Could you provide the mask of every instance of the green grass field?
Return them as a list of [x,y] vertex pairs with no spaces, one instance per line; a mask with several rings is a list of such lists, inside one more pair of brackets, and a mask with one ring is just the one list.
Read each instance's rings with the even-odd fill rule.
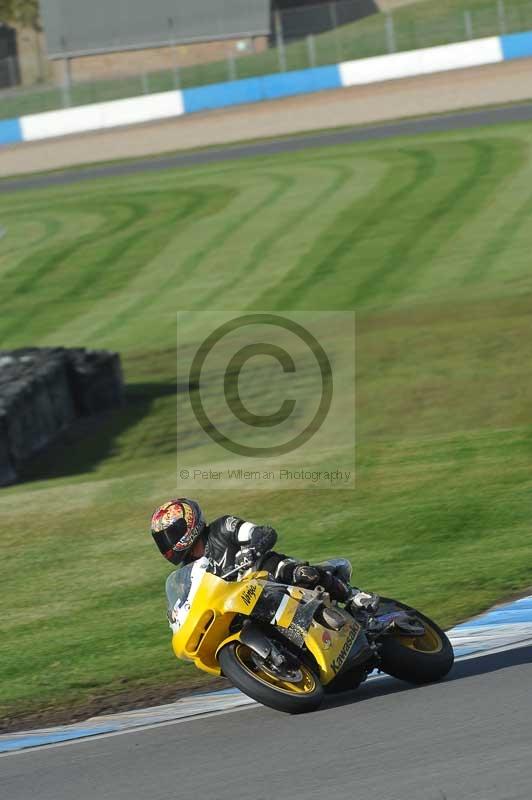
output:
[[[124,691],[192,681],[192,671],[173,659],[165,617],[164,582],[168,569],[152,544],[147,525],[153,506],[176,493],[175,460],[176,309],[357,310],[357,487],[355,491],[207,492],[201,499],[209,517],[231,512],[276,525],[285,551],[313,559],[340,553],[352,558],[359,584],[415,604],[449,625],[530,584],[532,556],[532,378],[528,363],[532,326],[532,125],[523,124],[276,156],[0,196],[0,222],[8,234],[0,240],[1,346],[64,344],[111,348],[121,351],[127,380],[127,405],[99,425],[78,429],[28,470],[26,483],[0,491],[0,632],[0,711],[6,716],[115,696]],[[214,466],[222,457],[214,443],[208,456]]]
[[[393,12],[395,50],[401,51],[441,45],[477,38],[532,29],[532,0],[504,0],[503,7],[495,0],[424,0],[398,9]],[[178,79],[172,70],[164,70],[147,74],[76,83],[71,86],[69,105],[74,106],[119,99],[149,93],[161,92],[275,73],[281,69],[280,55],[275,46],[262,53],[238,56],[231,65],[227,60],[196,64],[180,68]],[[310,56],[307,42],[302,38],[283,47],[286,70],[296,70],[389,53],[389,44],[384,15],[376,14],[355,23],[348,24],[314,37],[314,60]],[[0,101],[0,118],[9,118],[63,108],[65,100],[61,87],[42,87],[3,95]],[[463,14],[469,12],[470,29]]]

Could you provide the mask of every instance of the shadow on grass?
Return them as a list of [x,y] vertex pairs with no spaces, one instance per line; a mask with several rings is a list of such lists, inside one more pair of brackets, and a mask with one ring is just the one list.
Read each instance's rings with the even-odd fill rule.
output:
[[[448,676],[438,684],[431,684],[434,686],[483,675],[532,662],[532,644],[518,648],[487,655],[481,655],[462,661],[457,661]],[[420,688],[384,675],[380,680],[372,680],[362,685],[358,690],[328,696],[319,711],[325,711],[335,708],[359,703],[370,699],[408,691],[413,691]]]
[[155,403],[162,398],[175,396],[179,390],[174,382],[148,382],[126,384],[123,404],[120,408],[98,415],[78,420],[58,437],[50,446],[21,468],[19,483],[77,475],[93,471],[102,462],[112,456],[123,456],[125,465],[127,460],[140,458],[144,455],[153,457],[160,447],[169,452],[175,451],[175,403],[162,415],[153,415],[153,423],[147,425],[147,429],[140,431],[138,436],[129,436],[131,431],[150,415]]

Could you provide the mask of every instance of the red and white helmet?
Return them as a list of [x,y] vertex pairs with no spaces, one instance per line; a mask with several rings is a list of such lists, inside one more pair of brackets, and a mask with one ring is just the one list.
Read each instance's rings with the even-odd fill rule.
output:
[[165,503],[155,510],[151,519],[151,533],[162,555],[176,565],[183,563],[190,551],[205,529],[206,525],[202,510],[196,502],[185,498],[179,498]]

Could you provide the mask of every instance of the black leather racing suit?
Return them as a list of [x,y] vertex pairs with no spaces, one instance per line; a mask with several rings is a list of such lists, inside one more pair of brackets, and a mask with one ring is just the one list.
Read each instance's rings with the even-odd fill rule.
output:
[[351,594],[349,584],[352,568],[346,559],[337,559],[321,563],[305,569],[307,562],[292,558],[272,550],[277,540],[277,532],[269,526],[261,526],[238,517],[226,515],[217,519],[208,525],[202,535],[205,543],[205,554],[212,564],[208,569],[218,575],[222,575],[235,568],[237,555],[242,549],[253,548],[259,557],[258,567],[266,570],[280,583],[296,584],[312,588],[317,585],[323,586],[333,600],[345,602]]

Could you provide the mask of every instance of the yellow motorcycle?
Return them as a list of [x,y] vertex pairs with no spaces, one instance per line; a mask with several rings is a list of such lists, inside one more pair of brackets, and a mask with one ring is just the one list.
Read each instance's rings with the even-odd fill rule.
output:
[[223,675],[248,696],[269,707],[289,713],[300,713],[315,710],[322,702],[324,693],[355,689],[375,668],[416,685],[442,679],[451,669],[454,658],[452,647],[445,633],[431,620],[419,612],[392,599],[381,598],[377,610],[371,613],[360,610],[353,614],[332,601],[321,587],[311,590],[274,582],[266,571],[253,571],[253,563],[243,564],[221,577],[210,572],[205,559],[171,573],[166,584],[170,625],[173,629],[172,646],[177,658],[193,662],[199,669],[216,676]]

